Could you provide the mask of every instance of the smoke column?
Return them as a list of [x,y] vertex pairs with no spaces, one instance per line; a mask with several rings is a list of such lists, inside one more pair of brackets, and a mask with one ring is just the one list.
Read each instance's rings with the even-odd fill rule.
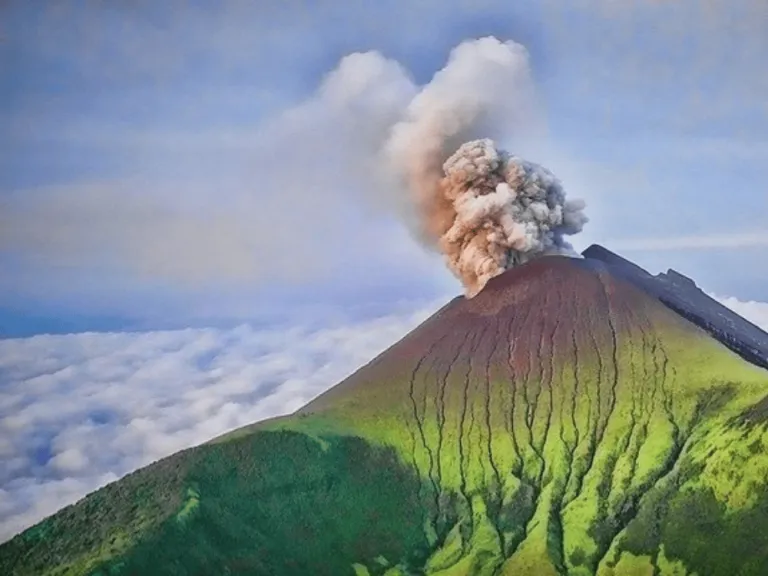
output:
[[572,249],[562,236],[578,233],[586,221],[583,200],[567,201],[559,181],[546,169],[496,149],[492,140],[484,139],[464,143],[443,165],[445,175],[440,181],[436,191],[438,199],[433,207],[448,210],[439,220],[452,223],[447,230],[440,230],[439,245],[451,270],[465,284],[467,296],[472,297],[493,277],[514,266],[546,254],[570,254]]
[[569,254],[573,251],[563,237],[580,231],[587,221],[582,200],[568,201],[560,182],[547,170],[497,148],[490,136],[514,142],[529,135],[538,122],[527,53],[521,45],[489,37],[463,43],[453,50],[445,67],[413,98],[405,112],[405,119],[393,126],[384,149],[387,164],[408,190],[418,212],[420,237],[429,246],[442,252],[450,269],[464,284],[467,297],[475,296],[491,278],[512,267],[546,254]]
[[[222,286],[291,280],[308,275],[347,273],[353,260],[369,266],[371,253],[401,261],[385,235],[372,231],[383,211],[400,218],[425,247],[443,254],[449,267],[465,286],[467,295],[474,296],[491,277],[539,255],[568,249],[563,237],[578,231],[585,221],[579,203],[566,201],[561,187],[550,173],[500,149],[531,159],[551,153],[526,49],[521,45],[488,37],[463,41],[452,50],[444,66],[425,84],[418,84],[403,65],[375,51],[345,55],[308,98],[275,115],[254,130],[236,131],[220,142],[221,129],[202,134],[193,146],[159,146],[153,136],[129,155],[139,158],[129,171],[135,177],[90,183],[76,182],[4,194],[0,202],[0,250],[32,262],[95,270],[112,269],[131,278]],[[318,246],[306,238],[322,239]]]

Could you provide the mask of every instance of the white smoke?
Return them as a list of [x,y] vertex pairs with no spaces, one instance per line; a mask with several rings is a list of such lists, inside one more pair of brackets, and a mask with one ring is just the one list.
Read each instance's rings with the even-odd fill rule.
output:
[[527,52],[521,45],[489,37],[463,43],[453,50],[445,67],[416,95],[407,108],[405,119],[394,126],[384,149],[387,165],[400,179],[399,184],[408,188],[418,211],[420,237],[443,253],[451,270],[465,285],[467,296],[473,296],[493,277],[511,267],[545,254],[568,253],[571,249],[562,236],[579,232],[587,220],[582,201],[566,201],[561,183],[547,170],[496,148],[491,136],[518,143],[527,138],[535,137],[539,122]]
[[497,149],[490,139],[466,142],[443,164],[445,175],[438,188],[453,210],[451,227],[439,238],[439,245],[451,270],[465,285],[468,296],[473,296],[493,277],[512,267],[546,254],[572,254],[572,249],[562,236],[580,232],[587,219],[583,212],[585,204],[581,200],[567,201],[562,186],[552,173],[537,165]]
[[[150,135],[137,143],[135,174],[160,174],[155,181],[137,177],[125,180],[72,184],[6,194],[0,215],[0,250],[18,254],[30,262],[114,271],[121,276],[179,281],[185,286],[205,282],[248,283],[293,280],[297,275],[344,274],[371,264],[370,254],[377,254],[378,265],[404,262],[393,241],[374,229],[384,206],[396,212],[427,247],[445,252],[450,268],[463,280],[469,295],[502,270],[559,245],[561,236],[578,229],[576,204],[567,209],[557,185],[550,192],[533,193],[536,183],[552,179],[519,160],[492,160],[501,154],[492,144],[479,148],[485,177],[497,181],[507,162],[521,167],[519,175],[535,203],[513,185],[489,188],[480,182],[466,183],[474,192],[461,189],[463,164],[459,156],[442,166],[463,143],[485,137],[518,154],[529,155],[545,131],[526,49],[520,44],[488,37],[464,41],[452,50],[444,67],[426,84],[418,85],[401,64],[374,51],[347,55],[325,77],[314,94],[253,130],[231,133]],[[363,209],[367,203],[379,211],[375,218]]]

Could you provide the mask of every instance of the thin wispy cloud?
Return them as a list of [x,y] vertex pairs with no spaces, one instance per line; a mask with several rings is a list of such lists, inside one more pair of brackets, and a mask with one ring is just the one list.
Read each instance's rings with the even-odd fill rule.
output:
[[607,240],[606,245],[616,250],[623,251],[662,251],[685,250],[728,249],[735,249],[768,246],[768,232],[746,232],[742,233],[731,233],[649,238]]
[[[367,265],[401,286],[430,281],[442,273],[441,264],[424,256],[382,204],[380,193],[371,203],[370,152],[385,135],[389,115],[398,116],[413,94],[443,65],[451,48],[464,40],[490,35],[522,43],[531,54],[531,67],[553,149],[530,154],[516,146],[501,145],[548,168],[561,179],[569,196],[586,199],[591,220],[580,246],[633,231],[640,239],[692,234],[716,220],[721,230],[758,230],[768,208],[757,189],[768,178],[765,146],[767,77],[762,73],[768,52],[767,13],[751,0],[661,3],[650,0],[583,0],[570,7],[556,0],[470,3],[400,2],[373,7],[349,1],[309,3],[298,13],[282,2],[222,2],[34,3],[11,0],[0,5],[6,41],[0,49],[0,68],[8,70],[0,119],[0,211],[0,265],[9,270],[0,281],[0,301],[15,293],[27,312],[63,296],[92,301],[96,295],[122,308],[138,287],[161,287],[173,296],[151,295],[161,308],[192,289],[237,285],[250,292],[260,287],[338,278],[347,285],[368,274],[343,274]],[[359,298],[372,298],[369,288],[358,286]]]

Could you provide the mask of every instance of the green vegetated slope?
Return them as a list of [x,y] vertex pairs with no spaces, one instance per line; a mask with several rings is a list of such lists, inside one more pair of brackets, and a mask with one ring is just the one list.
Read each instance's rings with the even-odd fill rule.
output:
[[652,298],[602,272],[563,258],[545,258],[499,276],[473,300],[456,299],[400,342],[295,415],[245,428],[147,467],[65,509],[0,547],[0,574],[97,574],[416,575],[725,575],[768,574],[768,372],[753,367]]

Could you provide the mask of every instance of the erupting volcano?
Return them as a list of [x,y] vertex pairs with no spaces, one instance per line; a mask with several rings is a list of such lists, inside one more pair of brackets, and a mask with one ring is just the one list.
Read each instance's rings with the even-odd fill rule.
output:
[[558,180],[546,169],[498,150],[490,139],[466,142],[443,164],[444,176],[437,185],[431,205],[425,210],[449,267],[465,286],[467,296],[471,297],[478,293],[490,279],[508,269],[543,255],[573,254],[572,248],[562,236],[579,233],[587,219],[582,211],[585,205],[583,201],[566,201],[564,192]]
[[[0,546],[0,574],[116,576],[242,574],[265,576],[352,576],[743,575],[768,575],[768,335],[705,296],[692,282],[675,273],[653,276],[600,246],[575,255],[565,237],[580,231],[586,220],[582,201],[567,199],[562,184],[546,169],[503,150],[529,117],[527,53],[518,44],[487,38],[459,45],[431,82],[417,90],[396,66],[373,57],[381,76],[394,77],[394,89],[371,90],[364,74],[350,97],[332,77],[324,88],[350,109],[396,108],[371,131],[381,136],[363,164],[369,185],[407,196],[413,234],[425,245],[440,252],[466,290],[391,348],[294,414],[254,424],[152,464],[89,495]],[[401,86],[409,95],[401,110],[393,104]],[[345,62],[357,72],[367,56]]]
[[[603,248],[596,258],[541,257],[496,276],[473,298],[458,297],[373,361],[293,415],[251,426],[155,463],[86,497],[0,547],[0,572],[10,574],[304,574],[433,575],[496,574],[764,574],[768,561],[768,409],[768,373],[717,341],[738,342],[743,326],[715,333],[706,319],[717,312],[691,305],[684,317],[626,274]],[[752,349],[768,352],[765,339],[752,341]]]

